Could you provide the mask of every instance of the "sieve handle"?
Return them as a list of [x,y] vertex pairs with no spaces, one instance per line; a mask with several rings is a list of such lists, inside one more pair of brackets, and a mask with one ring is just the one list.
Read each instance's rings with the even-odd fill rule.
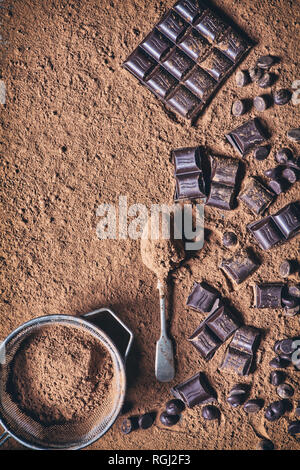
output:
[[8,432],[4,432],[0,437],[0,448],[10,437],[10,436]]
[[133,338],[133,333],[120,319],[111,309],[107,308],[101,308],[82,315],[82,317],[92,323],[96,326],[100,328],[113,340],[124,359],[125,362],[128,355],[132,344]]

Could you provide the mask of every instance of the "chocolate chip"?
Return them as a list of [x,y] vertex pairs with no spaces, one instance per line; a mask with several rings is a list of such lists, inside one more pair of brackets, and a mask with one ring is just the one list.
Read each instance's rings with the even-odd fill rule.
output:
[[166,412],[170,415],[179,415],[185,408],[184,402],[182,400],[176,399],[171,399],[173,400],[169,400],[166,404]]
[[263,406],[263,400],[259,399],[250,399],[245,403],[243,409],[248,413],[256,413],[261,410],[261,409]]
[[238,71],[236,74],[236,85],[239,87],[243,87],[247,85],[250,81],[250,79],[249,75],[247,71]]
[[292,338],[288,338],[280,341],[279,346],[280,351],[284,354],[288,354],[289,355],[293,353],[296,349],[297,347],[294,346],[294,339]]
[[248,393],[248,389],[249,387],[245,384],[237,384],[233,386],[229,393],[229,396],[234,395],[244,395],[244,396]]
[[264,89],[272,86],[274,80],[274,76],[273,75],[269,73],[265,73],[262,77],[262,78],[258,80],[258,86]]
[[274,450],[275,447],[272,441],[267,439],[263,439],[258,443],[257,448],[257,450]]
[[202,408],[202,417],[206,420],[214,420],[219,418],[220,413],[217,407],[216,407],[212,405],[207,405]]
[[237,100],[233,103],[232,108],[232,114],[235,116],[239,116],[244,114],[246,110],[245,102],[244,102],[241,100]]
[[285,168],[282,173],[282,175],[285,179],[289,181],[289,183],[294,184],[297,180],[298,179],[297,172],[291,168]]
[[246,397],[242,395],[232,395],[227,398],[227,402],[234,408],[239,406],[243,404],[244,402]]
[[291,93],[289,90],[285,89],[280,89],[274,93],[274,103],[277,105],[284,105],[288,103],[290,101],[291,97]]
[[299,142],[300,140],[300,128],[294,128],[296,129],[292,129],[287,132],[287,137],[291,140],[295,142]]
[[165,426],[166,426],[170,427],[174,425],[179,421],[180,417],[179,415],[170,415],[165,411],[161,413],[160,418],[161,423]]
[[258,58],[256,65],[258,67],[264,70],[269,70],[272,65],[276,62],[276,58],[273,56],[269,55],[265,55]]
[[256,110],[261,112],[266,110],[268,108],[268,104],[269,104],[268,100],[266,96],[258,96],[254,98],[253,103]]
[[237,244],[237,237],[235,233],[233,232],[225,232],[223,235],[223,237],[222,242],[225,247],[228,247],[233,246]]
[[288,433],[291,435],[295,435],[300,433],[300,421],[294,421],[290,423],[288,427]]
[[131,417],[123,419],[121,426],[121,430],[123,434],[128,434],[137,429],[138,429],[139,426],[137,417]]
[[236,407],[241,405],[245,402],[247,395],[248,391],[248,387],[244,384],[236,384],[230,391],[228,396],[227,401],[232,407]]
[[268,156],[270,152],[270,147],[267,145],[263,146],[258,146],[254,152],[254,156],[257,160],[261,161],[266,159]]
[[277,393],[282,399],[291,398],[294,394],[294,390],[292,386],[286,383],[282,383],[284,384],[280,384],[277,388]]
[[283,147],[284,148],[280,148],[276,153],[275,158],[278,163],[283,164],[287,163],[287,161],[293,159],[293,154],[291,150],[289,148]]
[[270,361],[269,365],[273,368],[284,368],[288,367],[289,363],[289,362],[282,358],[283,357],[277,356]]
[[279,273],[281,277],[286,278],[293,272],[292,265],[292,263],[288,260],[284,260],[280,265],[279,269]]
[[277,386],[283,383],[285,379],[285,373],[281,371],[272,371],[270,375],[270,383],[275,386]]
[[249,75],[251,80],[255,82],[256,82],[261,79],[264,73],[262,69],[258,67],[251,67],[249,70]]
[[142,429],[147,429],[151,427],[154,421],[154,415],[151,413],[146,413],[142,415],[141,415],[138,420],[139,426]]

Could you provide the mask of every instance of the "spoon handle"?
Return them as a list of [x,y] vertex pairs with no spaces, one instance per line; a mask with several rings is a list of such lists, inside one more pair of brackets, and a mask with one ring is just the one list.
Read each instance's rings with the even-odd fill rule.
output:
[[166,285],[164,281],[158,280],[158,282],[157,287],[159,291],[160,301],[160,313],[161,333],[161,337],[163,336],[167,336],[166,325],[166,317],[165,298],[165,289]]

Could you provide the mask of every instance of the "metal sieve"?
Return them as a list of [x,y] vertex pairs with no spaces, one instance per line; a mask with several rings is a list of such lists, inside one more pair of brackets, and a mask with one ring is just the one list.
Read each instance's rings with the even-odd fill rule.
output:
[[[133,340],[133,334],[126,326],[110,309],[104,308],[90,312],[82,317],[64,315],[50,315],[36,318],[23,324],[11,333],[0,346],[0,423],[5,431],[0,438],[0,446],[11,436],[23,445],[32,449],[48,450],[52,449],[61,450],[76,450],[92,444],[108,431],[118,416],[124,401],[126,389],[126,383],[125,362]],[[110,353],[113,362],[114,374],[110,391],[100,404],[81,421],[70,421],[63,424],[46,425],[34,419],[23,411],[12,398],[7,386],[9,375],[11,371],[11,365],[17,351],[22,352],[22,345],[26,339],[50,325],[62,325],[89,334]],[[114,337],[115,342],[110,338]]]

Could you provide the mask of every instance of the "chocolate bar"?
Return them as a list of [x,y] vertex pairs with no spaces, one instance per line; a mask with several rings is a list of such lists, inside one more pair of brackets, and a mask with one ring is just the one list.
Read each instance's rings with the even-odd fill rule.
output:
[[199,326],[192,335],[188,339],[199,352],[204,359],[209,360],[221,344],[225,342],[234,332],[239,326],[237,322],[229,310],[219,303],[219,308],[215,309]]
[[230,344],[226,351],[224,359],[221,367],[224,369],[230,370],[240,375],[244,376],[249,374],[253,361],[254,357],[258,344],[260,335],[259,330],[253,327],[247,326],[243,326],[236,331]]
[[199,372],[189,379],[179,384],[171,389],[171,393],[177,398],[184,401],[185,405],[191,408],[199,404],[205,404],[215,402],[217,398],[216,392],[208,382],[206,377],[203,372]]
[[210,155],[211,171],[210,193],[206,202],[207,205],[216,207],[220,209],[228,210],[232,209],[235,191],[236,179],[239,166],[239,161],[230,157],[216,156]]
[[204,282],[200,283],[195,282],[192,291],[187,300],[186,305],[198,311],[206,313],[211,311],[216,301],[220,296],[216,290],[205,283]]
[[262,284],[257,284],[253,286],[254,292],[254,307],[259,308],[272,308],[274,309],[282,307],[282,292],[284,288],[284,283],[260,283]]
[[275,197],[274,193],[270,191],[266,188],[258,181],[254,178],[251,178],[248,183],[244,190],[240,193],[239,198],[242,202],[246,204],[253,213],[258,214],[263,213],[270,205],[273,201]]
[[223,82],[233,71],[251,47],[249,39],[242,35],[209,7],[204,1],[190,0],[182,0],[177,2],[163,17],[146,37],[131,54],[123,64],[124,68],[133,74],[139,81],[159,98],[166,107],[184,117],[194,121],[203,110]]
[[260,144],[266,140],[266,137],[261,124],[257,117],[246,122],[226,135],[227,140],[230,142],[234,149],[238,151],[241,156],[245,156],[252,149]]
[[300,230],[300,204],[298,201],[289,204],[284,207],[275,214],[266,217],[256,222],[247,225],[248,229],[256,239],[263,250],[266,250],[278,244],[289,240],[297,234]]
[[223,259],[223,260],[220,266],[221,269],[224,270],[227,275],[238,284],[242,283],[245,279],[249,277],[259,266],[259,264],[250,258],[248,254],[243,252],[239,252],[234,254],[234,256],[227,259]]
[[183,148],[172,151],[172,158],[174,163],[175,171],[176,188],[174,197],[175,201],[184,200],[202,199],[206,197],[205,192],[205,183],[202,168],[202,155],[199,147],[194,147],[192,148]]

